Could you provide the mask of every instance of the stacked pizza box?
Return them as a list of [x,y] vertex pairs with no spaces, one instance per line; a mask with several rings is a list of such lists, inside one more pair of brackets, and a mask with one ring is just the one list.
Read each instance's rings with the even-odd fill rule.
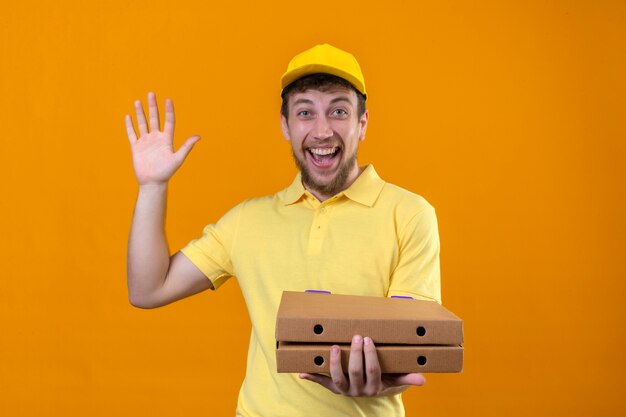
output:
[[347,371],[351,340],[354,335],[369,336],[376,346],[382,373],[434,372],[438,373],[461,372],[463,363],[463,321],[435,301],[418,300],[407,297],[390,298],[331,294],[319,292],[294,292],[284,291],[282,297],[276,320],[277,360],[277,371],[287,373],[295,372],[318,373],[329,373],[329,360],[331,345],[341,346],[341,358],[343,369]]

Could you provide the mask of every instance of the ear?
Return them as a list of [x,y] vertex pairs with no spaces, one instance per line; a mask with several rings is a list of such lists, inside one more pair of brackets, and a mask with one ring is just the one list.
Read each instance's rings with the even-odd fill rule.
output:
[[281,112],[280,119],[281,129],[283,136],[285,140],[290,141],[290,136],[289,131],[288,122],[284,115]]
[[359,120],[359,127],[360,131],[358,137],[359,141],[363,141],[365,138],[365,136],[367,128],[369,116],[369,113],[367,109],[363,114]]

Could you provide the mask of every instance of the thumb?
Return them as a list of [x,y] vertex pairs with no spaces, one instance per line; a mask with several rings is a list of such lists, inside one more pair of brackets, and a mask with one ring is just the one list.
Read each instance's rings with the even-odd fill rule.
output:
[[408,385],[423,386],[426,381],[425,377],[419,373],[410,373],[408,374],[398,375],[393,381],[394,385]]
[[199,135],[196,135],[189,137],[180,147],[175,153],[175,154],[181,161],[182,162],[187,156],[195,144],[197,142],[201,139]]

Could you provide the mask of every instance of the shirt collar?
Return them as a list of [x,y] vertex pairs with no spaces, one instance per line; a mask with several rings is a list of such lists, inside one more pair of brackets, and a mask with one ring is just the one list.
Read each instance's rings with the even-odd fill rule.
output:
[[[385,183],[379,176],[372,165],[368,165],[349,188],[340,193],[352,200],[365,206],[372,207],[380,194]],[[284,205],[289,205],[298,202],[306,192],[305,188],[302,184],[301,175],[299,171],[292,183],[285,191],[284,200]]]
[[284,201],[284,205],[289,205],[295,203],[300,200],[306,191],[303,185],[302,186],[301,175],[299,171],[295,178],[290,186],[285,190]]

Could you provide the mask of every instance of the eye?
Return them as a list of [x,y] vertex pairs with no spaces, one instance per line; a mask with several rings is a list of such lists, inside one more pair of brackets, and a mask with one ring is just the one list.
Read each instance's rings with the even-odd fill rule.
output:
[[310,111],[306,110],[302,110],[298,112],[297,111],[297,116],[302,117],[309,117],[311,115]]
[[343,109],[334,109],[332,113],[333,115],[343,117],[348,115],[347,111],[346,111]]

